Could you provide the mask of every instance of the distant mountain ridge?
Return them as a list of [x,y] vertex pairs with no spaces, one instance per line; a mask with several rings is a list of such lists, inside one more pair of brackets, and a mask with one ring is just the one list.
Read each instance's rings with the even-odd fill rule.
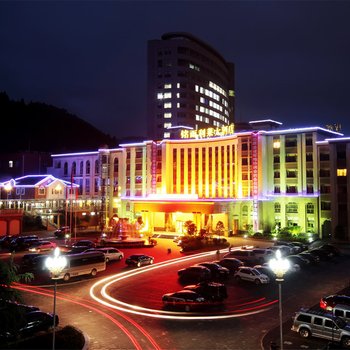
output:
[[87,122],[72,114],[64,109],[38,102],[25,103],[24,101],[12,101],[5,92],[0,92],[0,108],[1,122],[0,145],[0,153],[14,152],[35,151],[55,153],[98,150],[97,149],[103,145],[107,145],[110,149],[118,146],[119,142],[116,138],[102,132]]

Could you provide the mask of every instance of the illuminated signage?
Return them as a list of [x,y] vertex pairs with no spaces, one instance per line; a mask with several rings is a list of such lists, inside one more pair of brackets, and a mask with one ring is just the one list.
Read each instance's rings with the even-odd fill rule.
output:
[[229,124],[231,125],[214,128],[210,128],[193,130],[182,130],[181,133],[181,138],[184,139],[198,139],[216,137],[220,137],[224,136],[233,135],[234,133],[234,124]]

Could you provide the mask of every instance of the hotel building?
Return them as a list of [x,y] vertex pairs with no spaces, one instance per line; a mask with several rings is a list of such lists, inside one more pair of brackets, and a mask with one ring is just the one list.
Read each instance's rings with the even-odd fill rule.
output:
[[172,138],[176,138],[182,128],[195,129],[226,126],[234,122],[234,65],[228,62],[213,48],[199,39],[188,33],[177,32],[163,34],[160,40],[149,40],[148,45],[148,94],[147,98],[148,104],[148,137],[153,140],[160,140]]
[[288,227],[296,231],[314,233],[324,238],[341,231],[346,240],[350,234],[349,221],[349,177],[350,139],[343,138],[342,134],[318,127],[285,129],[276,121],[267,120],[250,122],[251,130],[234,132],[233,125],[192,131],[181,130],[181,138],[120,145],[117,149],[100,149],[95,152],[52,155],[54,166],[47,171],[60,179],[69,179],[73,168],[74,179],[80,186],[79,200],[85,201],[93,198],[101,200],[101,218],[105,226],[114,214],[132,221],[141,216],[149,232],[163,231],[181,232],[184,223],[188,220],[195,221],[197,228],[215,232],[216,223],[221,221],[225,228],[225,235],[248,231],[270,232],[276,228]]

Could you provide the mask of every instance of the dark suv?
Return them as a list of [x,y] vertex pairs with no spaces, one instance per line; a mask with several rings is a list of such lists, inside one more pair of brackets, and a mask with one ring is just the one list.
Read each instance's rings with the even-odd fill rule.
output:
[[178,277],[182,280],[197,282],[210,280],[212,278],[211,271],[207,268],[203,266],[197,265],[196,266],[192,266],[178,270]]
[[188,285],[184,287],[184,290],[190,290],[195,292],[204,297],[205,299],[213,301],[217,301],[221,302],[222,301],[228,297],[227,292],[226,286],[225,285],[221,283],[211,282],[204,281],[194,285]]

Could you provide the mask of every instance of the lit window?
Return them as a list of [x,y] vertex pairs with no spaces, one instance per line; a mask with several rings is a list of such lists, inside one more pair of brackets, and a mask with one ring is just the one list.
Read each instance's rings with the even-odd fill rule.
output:
[[229,90],[229,96],[234,97],[235,95],[235,94],[234,90]]
[[13,161],[9,161],[9,168],[13,168]]
[[337,169],[337,176],[346,176],[347,174],[347,169]]
[[180,108],[180,103],[177,103],[177,108]]
[[164,138],[170,138],[170,133],[169,132],[165,132],[164,134]]
[[177,88],[180,88],[180,83],[177,83]]
[[280,142],[281,141],[277,140],[273,142],[273,148],[275,149],[279,149],[280,147]]
[[172,88],[172,84],[164,84],[164,88],[167,89],[168,89]]
[[157,99],[161,100],[162,98],[163,100],[163,93],[157,93]]
[[172,126],[172,123],[164,123],[164,128],[168,128]]
[[164,93],[163,97],[164,99],[169,98],[173,97],[172,96],[171,92],[166,92],[168,93]]
[[164,108],[172,108],[172,103],[164,103]]
[[168,118],[166,119],[172,118],[172,113],[164,113],[164,118]]

